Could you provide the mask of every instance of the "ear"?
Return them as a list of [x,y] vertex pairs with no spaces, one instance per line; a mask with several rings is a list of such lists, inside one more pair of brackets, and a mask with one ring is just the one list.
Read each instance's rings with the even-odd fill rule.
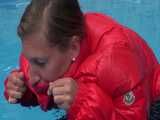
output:
[[75,60],[78,56],[80,52],[80,37],[78,36],[72,36],[70,44],[71,60],[73,58],[75,58]]

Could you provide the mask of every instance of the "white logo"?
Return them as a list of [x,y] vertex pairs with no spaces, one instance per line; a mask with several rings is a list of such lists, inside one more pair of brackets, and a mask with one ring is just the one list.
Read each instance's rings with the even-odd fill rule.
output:
[[127,105],[132,105],[133,104],[135,100],[135,96],[133,92],[131,91],[129,92],[124,95],[123,102]]

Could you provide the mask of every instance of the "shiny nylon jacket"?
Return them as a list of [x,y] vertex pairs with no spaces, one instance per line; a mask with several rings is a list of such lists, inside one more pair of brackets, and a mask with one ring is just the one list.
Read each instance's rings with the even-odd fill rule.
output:
[[[76,61],[71,65],[69,69],[64,75],[70,77],[74,78],[77,82],[78,86],[78,91],[72,104],[68,112],[68,119],[71,120],[148,120],[148,112],[150,107],[150,103],[154,100],[158,98],[160,91],[159,89],[160,83],[158,83],[157,71],[154,76],[154,72],[158,65],[157,59],[155,57],[152,51],[148,46],[144,40],[136,33],[130,29],[120,24],[108,16],[97,13],[86,13],[84,17],[86,24],[86,33],[85,37],[81,42],[81,48],[80,53]],[[36,89],[28,84],[29,77],[28,72],[29,67],[28,62],[22,54],[20,60],[20,71],[24,72],[25,76],[25,82],[28,88],[27,92],[19,102],[23,105],[35,105],[39,104],[44,111],[48,110],[50,108],[54,107],[54,102],[50,97],[46,95],[46,89],[42,92],[37,92],[41,89],[46,88],[47,90],[48,85],[42,85],[40,84],[36,86]],[[5,91],[5,95],[7,99],[7,95]]]

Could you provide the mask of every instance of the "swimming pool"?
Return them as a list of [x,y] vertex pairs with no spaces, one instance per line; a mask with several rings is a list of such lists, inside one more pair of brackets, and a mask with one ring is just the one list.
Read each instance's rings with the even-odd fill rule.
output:
[[[28,4],[28,0],[0,0],[0,40],[1,44],[0,51],[0,88],[1,88],[0,93],[0,120],[36,120],[34,119],[43,120],[55,120],[61,117],[64,113],[64,111],[56,109],[48,112],[44,112],[39,109],[39,107],[31,108],[26,108],[19,105],[10,105],[4,100],[3,93],[4,88],[3,83],[5,77],[10,71],[12,69],[18,66],[18,55],[20,51],[21,46],[16,35],[16,27],[19,21],[19,19],[23,11],[25,6]],[[159,22],[160,18],[160,0],[154,0],[154,3],[150,0],[101,0],[101,2],[98,0],[92,0],[92,1],[80,0],[81,7],[85,11],[98,11],[109,14],[119,21],[123,24],[128,26],[132,28],[138,32],[142,37],[146,39],[146,40],[153,49],[155,53],[160,61],[160,35],[159,30],[160,32],[160,26]]]

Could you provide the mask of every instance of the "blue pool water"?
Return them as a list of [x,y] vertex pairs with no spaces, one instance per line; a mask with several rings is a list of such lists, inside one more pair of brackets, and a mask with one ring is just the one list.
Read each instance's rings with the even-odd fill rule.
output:
[[[0,90],[0,120],[36,120],[34,119],[43,120],[55,120],[63,115],[65,111],[56,109],[46,112],[41,111],[39,107],[31,108],[26,108],[19,105],[10,105],[4,100],[3,93],[4,88],[3,83],[6,76],[12,69],[18,66],[18,56],[21,48],[20,43],[16,34],[16,27],[19,21],[19,19],[24,9],[28,2],[28,0],[0,0],[0,44],[1,42],[0,49]],[[85,11],[97,11],[101,12],[106,13],[112,16],[124,25],[128,26],[136,31],[146,40],[153,50],[159,60],[160,60],[160,23],[159,25],[160,17],[160,0],[153,0],[155,1],[149,0],[80,0],[80,4],[84,12]]]

